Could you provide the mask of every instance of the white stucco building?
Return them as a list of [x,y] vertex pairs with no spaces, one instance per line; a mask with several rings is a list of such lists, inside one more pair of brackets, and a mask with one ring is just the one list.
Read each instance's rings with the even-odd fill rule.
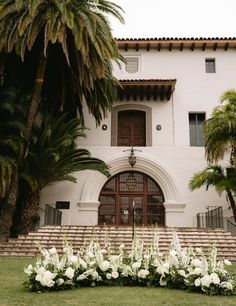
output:
[[[206,192],[204,188],[191,192],[188,187],[189,180],[195,172],[202,170],[206,165],[204,154],[204,141],[202,131],[202,123],[211,116],[213,108],[219,104],[220,97],[226,90],[235,88],[236,54],[236,38],[214,39],[196,39],[165,38],[161,39],[117,39],[120,51],[126,60],[126,64],[122,63],[120,67],[114,63],[114,74],[121,82],[124,89],[120,89],[112,111],[98,128],[93,118],[85,111],[85,120],[87,139],[79,139],[79,145],[89,150],[93,156],[104,160],[110,167],[111,178],[109,179],[97,172],[85,171],[77,174],[78,184],[64,182],[45,188],[41,195],[41,208],[46,204],[56,205],[59,200],[58,208],[63,207],[68,209],[62,209],[62,224],[75,224],[86,225],[107,224],[126,225],[131,224],[134,204],[135,212],[135,224],[156,224],[170,226],[196,226],[196,213],[206,211],[206,206],[222,206],[227,210],[228,204],[223,194],[220,198],[212,188]],[[133,145],[136,162],[133,167],[127,162]]]

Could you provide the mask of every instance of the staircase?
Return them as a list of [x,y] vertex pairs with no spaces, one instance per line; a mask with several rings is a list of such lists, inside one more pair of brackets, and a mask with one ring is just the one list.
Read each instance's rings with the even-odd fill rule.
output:
[[[63,225],[61,226],[43,226],[36,232],[30,232],[28,235],[20,236],[16,239],[10,238],[8,242],[4,242],[0,243],[0,256],[35,256],[39,254],[39,245],[48,249],[54,247],[56,247],[59,253],[62,253],[62,241],[65,240],[72,243],[75,254],[80,248],[84,242],[89,240],[94,234],[100,242],[102,246],[107,236],[108,236],[113,250],[117,250],[121,242],[125,244],[127,250],[131,249],[132,241],[132,227],[123,227],[75,226]],[[227,232],[222,229],[184,228],[175,228],[175,230],[178,235],[180,241],[181,247],[185,247],[192,246],[193,248],[200,247],[207,256],[210,246],[216,245],[218,252],[218,257],[231,260],[236,262],[236,237]],[[164,227],[162,228],[158,228],[160,236],[159,243],[160,252],[165,253],[168,251],[170,244],[172,240],[173,228]],[[144,240],[145,245],[149,245],[152,239],[155,228],[151,227],[136,227],[135,230],[138,236]]]

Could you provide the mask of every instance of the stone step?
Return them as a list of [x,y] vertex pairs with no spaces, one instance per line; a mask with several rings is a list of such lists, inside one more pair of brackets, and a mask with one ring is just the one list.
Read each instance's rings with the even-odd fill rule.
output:
[[[18,246],[14,248],[13,249],[10,245],[9,247],[0,247],[0,251],[1,253],[7,251],[9,252],[14,250],[29,252],[34,252],[34,255],[37,255],[39,252],[39,248],[36,246]],[[229,249],[225,246],[221,247],[218,247],[218,254],[222,254],[229,253]],[[169,246],[160,246],[159,248],[160,252],[166,252],[169,250]],[[81,246],[79,245],[75,245],[73,248],[75,253],[81,249]],[[202,247],[201,245],[202,250],[204,253],[208,253],[210,248],[208,247]],[[61,253],[62,251],[62,247],[58,245],[55,245],[56,249]],[[236,248],[234,248],[230,250],[230,254],[234,253],[236,257]],[[54,246],[50,245],[43,245],[40,247],[45,247],[48,249],[49,249]],[[126,245],[126,250],[127,252],[131,250],[131,245]],[[114,251],[118,249],[114,246],[113,246],[110,248]]]
[[[61,235],[61,236],[70,234],[71,235],[79,235],[77,234],[84,235],[92,235],[96,236],[101,235],[118,235],[120,234],[125,235],[129,235],[133,232],[131,231],[111,231],[107,232],[103,231],[95,231],[97,232],[87,231],[83,232],[79,231],[71,231],[67,230],[69,231],[52,231],[54,232],[46,231],[42,231],[30,233],[26,236],[49,235]],[[180,236],[198,235],[199,236],[229,236],[232,235],[228,232],[199,232],[195,231],[189,232],[180,232],[176,231],[176,233]],[[136,232],[134,233],[138,236],[148,236],[153,235],[155,231],[149,232]],[[165,232],[159,231],[159,235],[168,236],[172,236],[174,232]],[[26,235],[21,235],[18,237],[22,237]]]
[[[39,249],[39,245],[32,244],[30,245],[8,245],[0,246],[0,250],[11,250],[16,249],[21,250],[28,249],[36,251],[40,250]],[[49,249],[55,246],[58,250],[62,250],[62,244],[49,244],[44,243],[40,245],[41,248],[45,248]],[[228,245],[218,245],[218,252],[224,252],[228,250],[229,251]],[[207,245],[196,245],[192,246],[194,251],[197,247],[202,247],[202,250],[207,250],[211,249],[211,246]],[[159,249],[162,250],[169,250],[170,248],[169,244],[162,244],[164,245],[159,245]],[[126,243],[125,246],[125,250],[130,250],[132,246],[132,243]],[[121,244],[111,244],[111,249],[115,249],[117,250],[120,245]],[[81,249],[81,244],[73,244],[73,249]],[[235,246],[230,248],[230,252],[236,252],[236,248]],[[101,247],[105,247],[105,244],[101,243]],[[144,246],[148,247],[149,245],[144,244]],[[186,247],[187,246],[182,246],[182,249]]]
[[[43,226],[36,232],[32,232],[27,235],[21,235],[18,239],[12,238],[6,243],[0,243],[0,256],[36,256],[39,252],[38,246],[45,247],[48,249],[55,246],[59,252],[62,252],[62,243],[64,239],[72,243],[75,253],[87,242],[94,236],[102,245],[108,236],[111,243],[111,249],[117,250],[121,243],[125,243],[126,249],[129,251],[132,245],[132,227],[116,227],[68,226]],[[201,247],[204,253],[207,255],[211,246],[215,245],[218,250],[218,256],[221,258],[227,258],[236,261],[236,237],[233,237],[230,233],[226,232],[222,229],[209,229],[187,228],[175,228],[179,238],[182,247],[187,247],[191,246],[194,248]],[[161,252],[166,253],[169,249],[173,234],[173,228],[162,227],[158,229],[160,235],[159,242],[159,248]],[[152,227],[136,227],[135,232],[139,238],[144,239],[144,246],[149,246],[153,238],[153,234],[158,228]]]
[[[43,230],[52,231],[75,230],[85,231],[89,230],[90,231],[98,231],[100,230],[104,231],[109,231],[116,230],[114,231],[121,230],[126,230],[128,231],[132,230],[132,226],[120,227],[102,227],[96,226],[98,227],[82,226],[42,226],[36,231],[45,231]],[[192,231],[205,232],[207,231],[212,232],[212,231],[219,232],[224,232],[224,229],[220,228],[201,228],[191,227],[187,228],[185,227],[178,227],[174,228],[168,227],[139,227],[135,226],[135,230],[138,231],[152,231],[156,230],[163,231],[180,231],[185,232]]]
[[[0,248],[1,255],[3,254],[1,253],[8,252],[32,252],[36,257],[39,253],[39,249],[36,245],[36,247],[30,246],[32,247],[26,247],[19,246],[15,248],[9,247]],[[236,257],[236,248],[233,249],[229,251],[227,247],[221,247],[223,248],[218,248],[217,254],[220,255],[225,255],[226,253],[230,254],[235,257]],[[162,246],[163,247],[159,247],[159,251],[163,253],[167,253],[169,249],[169,248],[167,245],[166,247]],[[82,248],[79,246],[74,246],[73,249],[74,249],[74,253],[76,253]],[[202,252],[207,255],[209,251],[209,248],[205,247],[207,248],[202,248]],[[62,247],[59,246],[55,246],[59,254],[60,253],[61,255],[62,251]],[[131,249],[131,245],[126,245],[126,250],[128,253]],[[114,246],[110,248],[115,252],[117,251],[117,248]],[[52,246],[49,247],[45,245],[41,247],[47,247],[45,248],[50,249]]]
[[[80,234],[88,234],[86,233],[93,234],[97,235],[98,233],[117,234],[117,233],[130,234],[132,231],[132,229],[122,229],[104,230],[100,229],[92,230],[86,229],[88,230],[83,230],[79,229],[75,230],[71,229],[61,230],[51,230],[43,229],[45,230],[40,230],[36,232],[29,233],[29,235],[35,235],[44,233],[57,234],[65,234],[69,233]],[[225,234],[225,232],[223,231],[213,231],[215,230],[209,231],[199,231],[195,230],[187,231],[179,231],[177,228],[176,232],[181,235],[186,235],[196,233],[194,234],[205,235],[218,235]],[[150,234],[155,232],[155,230],[150,230],[146,231],[142,230],[139,231],[137,230],[134,231],[139,235],[144,234]],[[169,234],[171,235],[174,232],[171,230],[159,230],[159,233],[164,235]],[[231,233],[226,233],[226,235],[230,234]]]
[[[84,229],[79,227],[77,228],[55,228],[57,229],[49,228],[41,228],[36,232],[88,232],[120,232],[118,231],[125,232],[130,232],[133,230],[129,227],[123,228],[99,228],[101,227],[93,228],[86,228]],[[139,233],[146,232],[148,233],[153,232],[157,230],[161,233],[168,233],[166,232],[172,233],[173,231],[178,232],[189,233],[187,232],[207,233],[207,232],[212,233],[222,233],[226,232],[222,229],[209,229],[204,230],[196,228],[187,228],[184,230],[181,228],[174,228],[176,229],[168,228],[149,228],[151,229],[143,228],[135,228],[135,231]]]
[[[9,244],[10,242],[14,243],[15,241],[23,243],[25,243],[33,241],[37,242],[40,241],[72,241],[87,241],[91,239],[91,236],[84,237],[80,236],[74,236],[70,237],[70,236],[65,237],[53,236],[55,237],[45,236],[39,236],[35,237],[28,237],[16,239],[9,239]],[[189,236],[191,237],[179,237],[180,242],[183,243],[189,242],[194,243],[204,242],[211,243],[219,242],[224,243],[230,243],[234,244],[236,243],[236,239],[231,237],[227,237],[213,238],[206,237],[199,239],[199,237],[193,237]],[[119,236],[121,237],[110,237],[109,240],[112,241],[122,241],[120,242],[128,241],[132,240],[131,236],[127,237]],[[159,237],[159,242],[165,241],[169,243],[172,241],[172,237]],[[146,242],[150,242],[154,239],[151,237],[139,237],[143,240],[148,241]],[[95,240],[104,241],[106,240],[105,237],[96,237]]]
[[[89,231],[71,231],[67,230],[69,231],[48,231],[29,233],[30,236],[37,235],[42,235],[47,234],[56,235],[75,234],[75,235],[79,234],[84,235],[88,234],[93,235],[100,235],[98,234],[107,235],[115,235],[121,233],[125,235],[129,235],[133,231],[111,231],[107,232],[103,231],[95,231],[97,232]],[[195,234],[196,235],[203,236],[207,235],[214,236],[226,235],[230,235],[230,233],[218,232],[199,232],[195,231],[187,232],[181,232],[175,231],[179,235],[183,235],[183,236]],[[139,232],[135,231],[136,235],[140,236],[141,235],[151,235],[156,231],[143,232]],[[160,236],[161,235],[171,235],[174,233],[172,232],[167,232],[159,231]]]
[[[211,247],[215,246],[218,248],[230,248],[231,251],[236,251],[236,244],[232,244],[229,246],[230,245],[226,243],[214,242],[216,243],[198,242],[184,242],[186,243],[181,242],[181,247],[183,248],[190,247],[190,246],[194,248],[205,248],[209,249]],[[39,242],[31,241],[33,242],[22,243],[20,242],[10,243],[6,245],[0,244],[0,250],[5,247],[24,247],[35,246],[39,247],[40,246],[50,248],[54,246],[60,246],[62,245],[62,241],[52,241],[48,242],[42,241],[37,241]],[[113,241],[115,242],[111,242],[112,247],[114,245],[117,249],[123,242],[127,248],[129,245],[133,245],[131,241]],[[84,241],[74,241],[70,240],[68,242],[75,246],[81,247],[86,244]],[[165,241],[159,243],[159,247],[170,247],[170,243]],[[149,247],[151,243],[147,241],[145,241],[144,245],[146,246],[144,247]],[[105,243],[99,243],[103,245]]]
[[[74,234],[68,233],[67,235],[53,234],[49,234],[44,233],[43,235],[39,233],[37,234],[25,236],[19,236],[18,240],[19,239],[51,239],[55,238],[66,239],[72,238],[71,239],[78,237],[82,237],[85,239],[86,237],[90,239],[92,237],[97,238],[101,238],[106,239],[104,238],[109,237],[111,239],[113,239],[117,237],[120,238],[120,237],[129,239],[128,238],[132,237],[132,233],[126,234],[121,233],[117,234],[107,234],[109,235],[102,234],[92,235],[88,233],[83,235],[79,233],[78,234]],[[182,235],[178,234],[179,239],[199,239],[228,239],[235,240],[236,242],[236,237],[232,237],[232,236],[227,234],[225,235],[200,235],[196,234],[188,235]],[[152,239],[154,235],[148,234],[150,235],[137,235],[138,238],[148,239]],[[161,234],[159,235],[160,239],[172,239],[172,235],[165,235]]]
[[[181,246],[198,245],[212,245],[221,246],[226,245],[228,248],[230,243],[231,245],[231,249],[236,244],[235,240],[222,240],[211,240],[213,241],[205,240],[200,240],[202,241],[192,239],[191,241],[187,240],[181,240],[180,238],[180,242]],[[62,244],[63,240],[61,239],[53,239],[47,240],[33,239],[35,240],[29,239],[30,240],[24,239],[26,240],[17,240],[8,242],[7,245],[16,245],[14,246],[21,245],[43,244],[51,245],[54,244],[59,245],[57,244]],[[65,241],[71,242],[74,246],[74,244],[78,244],[82,245],[84,242],[88,241],[81,238],[76,238],[74,239],[68,239]],[[131,243],[131,239],[117,239],[115,240],[109,240],[112,244]],[[170,245],[170,244],[172,240],[166,239],[160,239],[159,241],[159,245]],[[150,244],[151,244],[152,240],[150,239],[151,240],[146,239],[145,241],[145,245]],[[105,240],[100,240],[101,243]],[[3,242],[0,246],[5,244]]]

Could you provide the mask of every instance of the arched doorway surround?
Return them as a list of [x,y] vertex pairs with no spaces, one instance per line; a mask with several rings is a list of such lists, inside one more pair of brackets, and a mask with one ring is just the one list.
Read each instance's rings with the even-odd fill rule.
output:
[[[178,182],[167,167],[156,160],[151,159],[146,155],[144,153],[140,152],[133,170],[147,175],[157,182],[163,193],[165,201],[164,203],[166,216],[165,219],[165,224],[168,226],[183,226],[182,218],[182,214],[186,205],[183,200],[181,185]],[[99,199],[100,192],[107,181],[106,177],[98,172],[92,172],[88,174],[81,191],[80,200],[78,201],[80,220],[83,220],[82,224],[94,225],[98,224],[98,212],[100,204]],[[119,173],[132,170],[127,160],[127,152],[123,152],[122,158],[119,151],[119,156],[113,156],[112,160],[106,162],[110,167],[110,173],[112,177]]]
[[161,226],[165,226],[165,212],[163,192],[157,183],[147,175],[136,171],[128,171],[117,174],[106,182],[101,191],[99,199],[100,203],[98,217],[98,224],[117,225],[132,225],[133,221],[137,225],[152,225],[157,224]]

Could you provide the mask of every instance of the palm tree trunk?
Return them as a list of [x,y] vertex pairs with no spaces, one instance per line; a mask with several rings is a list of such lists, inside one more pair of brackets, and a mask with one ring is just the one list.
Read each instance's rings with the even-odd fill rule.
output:
[[39,222],[39,210],[40,194],[40,190],[36,190],[35,192],[31,193],[23,205],[21,213],[20,224],[18,224],[18,230],[17,234],[25,234],[31,231],[35,231],[37,227]]
[[46,67],[47,59],[44,55],[44,53],[42,49],[39,55],[39,60],[37,69],[36,74],[34,85],[33,93],[31,102],[29,110],[28,119],[28,128],[31,130],[33,124],[36,116],[39,104],[40,104],[42,87],[43,85],[44,75]]
[[4,74],[5,58],[5,54],[2,50],[0,53],[0,88],[4,83],[4,76],[5,78]]
[[229,190],[227,190],[227,194],[230,204],[230,205],[232,209],[235,223],[236,223],[236,204],[233,196],[231,191]]
[[11,185],[9,189],[8,197],[5,198],[1,200],[0,205],[0,241],[7,241],[10,236],[10,230],[12,223],[12,219],[15,209],[17,197],[18,183],[18,178],[16,174],[12,180]]

